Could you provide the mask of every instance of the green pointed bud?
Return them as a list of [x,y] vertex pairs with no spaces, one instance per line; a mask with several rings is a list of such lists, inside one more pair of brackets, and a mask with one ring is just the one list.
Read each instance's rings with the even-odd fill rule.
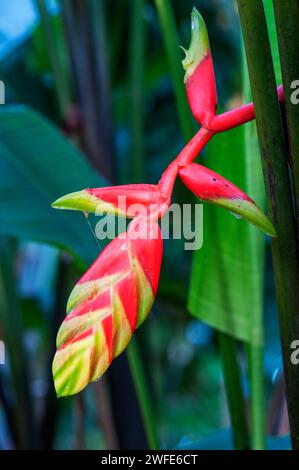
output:
[[190,45],[188,50],[182,48],[184,51],[186,56],[182,62],[185,72],[185,82],[187,81],[188,77],[192,75],[196,68],[200,63],[208,54],[210,50],[208,34],[206,26],[204,21],[198,10],[194,7],[192,11],[191,18],[191,40]]
[[95,212],[96,208],[99,203],[99,200],[91,194],[84,190],[81,191],[73,192],[61,197],[52,203],[52,207],[59,209],[78,210],[86,212]]

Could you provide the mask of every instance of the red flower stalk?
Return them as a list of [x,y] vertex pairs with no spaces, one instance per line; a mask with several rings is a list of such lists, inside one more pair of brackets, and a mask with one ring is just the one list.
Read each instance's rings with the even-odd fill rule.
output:
[[[214,117],[209,123],[209,129],[214,132],[221,132],[229,130],[239,126],[254,119],[255,119],[255,112],[253,103],[251,102],[240,107],[223,113]],[[282,103],[284,100],[284,92],[283,87],[282,84],[277,88],[278,98]]]
[[[192,112],[202,127],[163,173],[158,185],[140,184],[81,190],[64,196],[53,203],[53,207],[99,213],[106,212],[133,218],[127,233],[119,236],[109,244],[73,289],[67,305],[67,315],[59,330],[57,338],[57,350],[53,364],[53,373],[58,396],[71,395],[80,391],[91,381],[97,380],[106,371],[114,357],[120,354],[128,344],[134,331],[145,319],[149,313],[157,291],[162,253],[162,240],[157,220],[164,215],[171,201],[173,186],[178,175],[185,184],[200,200],[220,206],[256,225],[271,236],[275,236],[275,230],[271,223],[258,207],[244,192],[215,172],[192,162],[216,132],[220,132],[254,119],[254,107],[252,103],[220,115],[216,115],[216,89],[214,72],[207,31],[202,18],[194,8],[192,14],[192,37],[190,47],[183,62],[186,73],[185,80],[187,95]],[[144,218],[136,217],[136,203],[146,209]],[[283,99],[283,88],[278,88],[279,99]]]

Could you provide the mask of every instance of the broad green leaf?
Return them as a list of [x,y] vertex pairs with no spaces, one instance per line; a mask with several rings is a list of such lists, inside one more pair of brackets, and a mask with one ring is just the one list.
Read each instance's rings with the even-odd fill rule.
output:
[[0,109],[0,214],[1,220],[0,233],[11,235],[21,239],[29,239],[47,243],[64,248],[79,257],[82,262],[90,263],[99,252],[83,214],[78,213],[54,210],[50,204],[59,197],[67,193],[89,187],[97,187],[106,183],[88,164],[78,149],[58,131],[43,117],[27,107],[5,106]]
[[272,55],[275,72],[276,78],[278,84],[282,83],[282,76],[280,62],[278,42],[274,10],[273,1],[271,0],[264,0],[264,6],[266,17],[269,34],[271,45]]
[[[213,327],[239,339],[251,342],[261,342],[261,332],[252,331],[251,324],[252,316],[261,311],[262,307],[263,242],[263,235],[245,221],[236,219],[229,213],[216,208],[206,207],[204,211],[204,240],[202,249],[195,253],[191,281],[189,301],[189,309],[193,314]],[[243,127],[214,137],[208,146],[207,159],[207,165],[237,185],[254,199],[263,208],[263,182],[259,154],[256,147],[255,130],[251,123]]]

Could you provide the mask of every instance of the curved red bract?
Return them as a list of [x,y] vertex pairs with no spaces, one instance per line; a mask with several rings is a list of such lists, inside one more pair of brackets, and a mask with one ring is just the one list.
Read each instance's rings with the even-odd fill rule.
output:
[[192,163],[179,170],[179,176],[187,187],[193,192],[194,192],[199,199],[209,201],[220,198],[229,199],[238,199],[253,202],[248,195],[241,190],[236,186],[220,175],[209,169],[199,164]]
[[214,71],[213,61],[210,51],[197,66],[193,73],[188,77],[185,84],[187,96],[190,108],[196,120],[205,127],[209,127],[209,122],[212,120],[216,113],[217,105],[217,94]]
[[161,193],[157,185],[143,184],[128,184],[130,185],[115,186],[102,188],[86,189],[85,191],[100,200],[111,204],[117,207],[122,197],[126,208],[126,213],[128,217],[135,216],[134,207],[131,207],[137,204],[141,204],[145,208],[150,208],[150,206],[157,205],[159,206],[165,203],[165,198]]
[[[71,293],[68,304],[68,314],[61,326],[57,338],[57,350],[53,363],[53,369],[56,391],[59,396],[71,395],[80,391],[90,382],[99,379],[109,366],[112,360],[124,350],[130,340],[135,329],[145,320],[151,309],[157,290],[159,279],[162,255],[162,239],[160,229],[157,222],[146,219],[140,219],[131,223],[127,233],[120,235],[107,246],[89,269],[78,282]],[[82,360],[85,364],[82,371]]]

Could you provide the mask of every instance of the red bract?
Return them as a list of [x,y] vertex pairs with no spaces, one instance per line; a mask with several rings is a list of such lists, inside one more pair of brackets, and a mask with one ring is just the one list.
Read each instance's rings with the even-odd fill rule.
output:
[[70,295],[67,307],[67,316],[59,330],[57,338],[57,350],[53,364],[53,372],[57,396],[71,395],[80,391],[90,382],[98,379],[106,371],[112,360],[122,352],[130,340],[134,331],[145,319],[150,311],[157,291],[162,254],[162,241],[159,227],[155,221],[144,220],[133,222],[127,233],[121,235],[109,244],[77,284]]
[[217,95],[213,63],[207,30],[203,19],[197,10],[194,7],[191,15],[192,31],[191,42],[188,50],[184,49],[186,56],[182,63],[185,70],[185,83],[188,100],[191,110],[197,121],[204,125],[208,125],[216,113],[217,101]]
[[[253,102],[246,104],[236,109],[217,115],[216,116],[217,104],[217,91],[212,56],[210,48],[207,29],[204,20],[196,8],[193,8],[191,16],[191,39],[190,46],[188,50],[183,49],[186,55],[182,63],[185,70],[185,82],[186,92],[190,108],[195,119],[204,127],[212,132],[222,132],[231,129],[254,119],[255,115]],[[281,101],[285,100],[282,86],[278,86],[278,96]]]
[[187,187],[201,200],[222,207],[254,224],[263,230],[268,234],[272,236],[276,235],[275,230],[269,220],[258,207],[243,191],[218,174],[198,164],[192,163],[179,170],[179,176]]
[[63,209],[78,210],[100,214],[104,212],[133,218],[136,214],[136,205],[140,205],[148,211],[150,210],[151,206],[162,206],[167,203],[167,197],[163,195],[157,185],[145,184],[132,184],[128,185],[116,186],[102,188],[86,189],[68,194],[56,200],[52,205],[54,208]]

